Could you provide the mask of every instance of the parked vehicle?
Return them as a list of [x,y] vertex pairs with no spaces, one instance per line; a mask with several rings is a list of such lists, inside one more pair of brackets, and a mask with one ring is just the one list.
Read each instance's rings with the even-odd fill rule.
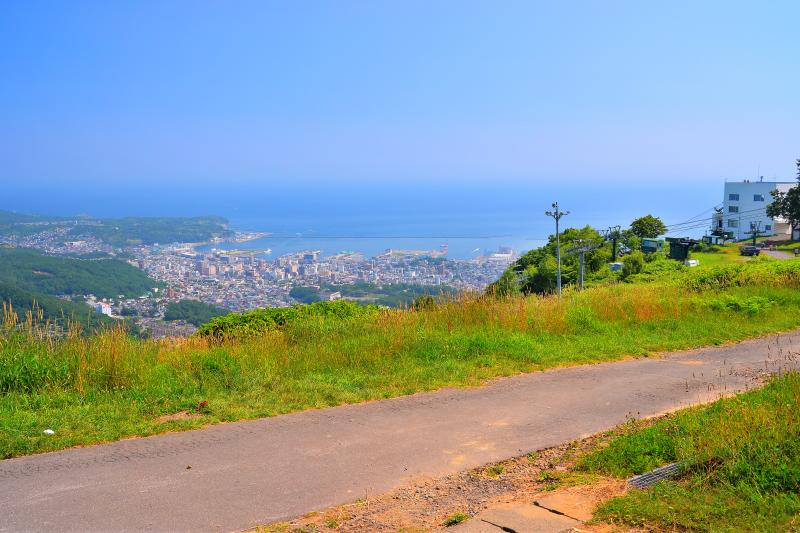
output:
[[744,246],[740,247],[740,255],[745,256],[758,256],[760,253],[760,249],[755,246],[747,245],[749,246]]

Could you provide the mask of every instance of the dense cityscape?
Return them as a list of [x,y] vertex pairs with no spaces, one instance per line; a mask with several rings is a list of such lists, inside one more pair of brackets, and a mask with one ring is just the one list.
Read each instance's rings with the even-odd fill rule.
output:
[[[84,300],[101,314],[114,317],[124,316],[133,318],[139,327],[155,337],[190,334],[196,326],[180,321],[164,321],[164,314],[169,303],[185,300],[199,301],[228,311],[242,311],[264,307],[282,307],[301,303],[291,295],[293,287],[317,288],[321,299],[332,300],[346,298],[338,288],[359,284],[370,284],[378,292],[385,286],[403,285],[444,288],[454,291],[479,291],[498,278],[518,254],[505,247],[469,260],[447,259],[448,248],[445,243],[437,250],[388,250],[371,258],[352,251],[323,257],[319,250],[303,250],[272,258],[267,250],[226,250],[214,248],[201,252],[197,243],[160,245],[156,244],[117,247],[91,236],[69,241],[71,225],[60,223],[45,224],[26,235],[0,235],[0,245],[41,250],[49,254],[88,258],[114,257],[122,259],[144,271],[160,285],[145,295],[134,298],[101,299],[89,294]],[[263,237],[265,233],[235,232],[226,242],[239,243]]]

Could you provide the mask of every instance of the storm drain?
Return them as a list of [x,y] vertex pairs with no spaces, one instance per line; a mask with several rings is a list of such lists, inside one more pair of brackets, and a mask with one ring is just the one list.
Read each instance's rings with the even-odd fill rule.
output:
[[654,484],[665,479],[676,476],[682,472],[682,465],[679,463],[673,463],[655,469],[649,472],[628,479],[627,483],[633,487],[641,489],[649,487]]

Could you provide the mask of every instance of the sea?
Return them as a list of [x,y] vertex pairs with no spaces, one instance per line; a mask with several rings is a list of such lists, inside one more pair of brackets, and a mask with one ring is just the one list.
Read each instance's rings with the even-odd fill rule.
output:
[[450,212],[435,214],[419,213],[412,215],[365,215],[353,214],[345,216],[333,214],[321,217],[314,214],[294,217],[231,217],[231,224],[235,229],[269,232],[270,236],[241,243],[218,243],[198,248],[203,251],[214,249],[234,249],[271,250],[270,256],[275,257],[304,250],[318,250],[325,256],[346,252],[357,252],[369,257],[382,253],[388,249],[401,250],[441,250],[446,247],[448,258],[463,260],[498,251],[501,247],[521,251],[538,247],[547,242],[547,233],[543,226],[537,234],[536,225],[517,220],[520,213],[499,213],[479,216]]
[[[271,250],[272,257],[305,250],[320,250],[324,256],[348,251],[372,256],[388,249],[437,250],[447,244],[449,259],[470,259],[508,246],[518,253],[541,246],[555,231],[555,221],[545,213],[557,199],[560,210],[570,212],[561,219],[561,228],[591,226],[601,229],[616,225],[625,227],[636,217],[651,213],[671,225],[694,218],[702,222],[722,199],[723,181],[704,182],[645,180],[635,183],[574,182],[510,183],[499,180],[495,183],[304,183],[259,185],[185,184],[160,185],[148,184],[110,185],[82,188],[52,186],[43,188],[17,184],[6,187],[0,208],[21,212],[56,215],[86,214],[98,217],[219,215],[229,219],[232,229],[270,233],[267,237],[242,243],[216,243],[213,248]],[[704,227],[684,231],[680,236],[702,236]]]

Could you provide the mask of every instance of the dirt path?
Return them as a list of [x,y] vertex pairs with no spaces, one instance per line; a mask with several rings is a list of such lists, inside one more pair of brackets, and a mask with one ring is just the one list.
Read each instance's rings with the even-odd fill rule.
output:
[[215,426],[205,429],[0,461],[0,531],[54,530],[59,531],[216,531],[235,530],[287,518],[384,492],[420,476],[442,476],[553,446],[611,428],[631,416],[647,416],[718,397],[751,386],[755,377],[788,364],[794,346],[800,347],[800,333],[796,332],[724,347],[684,352],[665,357],[560,369],[497,380],[482,388],[425,393],[401,398]]

